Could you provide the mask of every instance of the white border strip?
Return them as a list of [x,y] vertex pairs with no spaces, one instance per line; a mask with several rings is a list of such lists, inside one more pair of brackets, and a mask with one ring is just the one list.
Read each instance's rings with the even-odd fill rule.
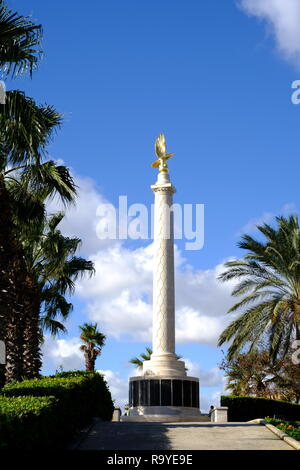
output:
[[285,433],[273,425],[269,423],[263,419],[257,419],[249,421],[249,423],[265,425],[266,427],[278,437],[285,442],[297,450],[300,450],[300,442],[289,436]]

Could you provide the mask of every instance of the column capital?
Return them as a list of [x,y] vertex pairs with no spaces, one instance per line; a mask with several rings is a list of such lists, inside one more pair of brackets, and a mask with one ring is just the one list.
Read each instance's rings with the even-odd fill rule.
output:
[[154,193],[158,192],[165,193],[163,192],[168,192],[172,194],[176,193],[176,188],[170,183],[159,184],[155,183],[157,184],[151,185],[151,189],[152,189]]

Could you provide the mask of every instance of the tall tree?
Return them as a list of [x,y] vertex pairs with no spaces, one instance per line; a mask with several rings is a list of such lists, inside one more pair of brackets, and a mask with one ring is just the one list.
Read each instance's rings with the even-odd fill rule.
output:
[[[0,235],[0,339],[5,339],[7,352],[6,380],[19,379],[23,375],[22,360],[24,353],[24,337],[27,307],[35,297],[33,284],[26,269],[25,257],[15,224],[12,197],[8,183],[13,181],[17,175],[23,186],[41,193],[45,198],[57,192],[67,203],[75,198],[75,185],[67,169],[52,162],[43,162],[48,144],[54,132],[61,122],[61,115],[51,106],[39,106],[32,99],[25,96],[21,91],[7,91],[5,103],[0,105],[0,224],[2,229]],[[42,35],[41,26],[34,24],[30,18],[21,16],[9,10],[2,0],[0,6],[0,70],[3,76],[14,78],[20,74],[33,71],[36,67],[41,53],[40,47]]]
[[42,329],[49,330],[53,336],[60,331],[66,331],[62,321],[66,320],[73,307],[66,297],[73,293],[75,288],[75,281],[86,274],[92,275],[94,271],[94,266],[92,262],[76,255],[81,239],[65,237],[57,227],[65,215],[61,212],[42,219],[44,223],[30,224],[29,230],[27,224],[19,220],[17,226],[20,232],[28,276],[27,282],[30,283],[30,294],[28,298],[24,331],[24,344],[23,367],[25,376],[29,378],[38,376],[41,364],[40,355],[40,347],[43,336]]
[[219,346],[225,342],[232,341],[228,351],[230,360],[245,347],[249,346],[251,351],[263,337],[268,338],[271,357],[275,360],[281,348],[283,354],[287,354],[294,340],[300,340],[300,237],[298,217],[293,214],[287,218],[281,217],[276,218],[276,228],[266,224],[256,227],[265,238],[264,242],[257,240],[248,235],[242,237],[239,247],[248,251],[244,258],[225,263],[227,270],[219,276],[222,281],[235,280],[239,281],[232,292],[232,296],[242,296],[243,298],[231,308],[228,312],[243,311],[224,331],[219,337]]
[[[25,204],[24,194],[36,193],[43,201],[57,193],[66,204],[74,200],[76,192],[74,181],[70,175],[68,169],[51,161],[43,162],[42,158],[46,153],[46,147],[56,128],[60,125],[61,117],[51,106],[38,106],[32,99],[26,98],[21,92],[13,92],[13,101],[10,94],[4,106],[5,110],[0,116],[0,136],[3,144],[0,148],[1,163],[0,172],[0,207],[2,211],[0,215],[0,222],[3,229],[0,235],[0,262],[3,285],[7,287],[0,292],[0,313],[2,308],[4,320],[1,334],[5,339],[7,346],[7,359],[6,376],[7,380],[18,379],[23,375],[21,364],[24,355],[22,337],[24,331],[25,313],[29,295],[34,300],[32,281],[26,269],[25,257],[20,236],[20,231],[16,223],[16,214],[20,216],[26,214],[27,218],[26,224],[34,225],[28,216],[27,211],[22,214],[20,208],[26,209]],[[18,99],[23,106],[6,110]],[[19,209],[14,203],[17,198],[20,205]],[[1,132],[5,128],[6,134]]]
[[[81,243],[80,238],[73,238],[65,237],[58,228],[59,224],[64,217],[64,213],[60,212],[50,216],[44,227],[43,234],[31,247],[29,259],[38,283],[40,295],[41,317],[41,326],[46,330],[50,331],[53,336],[60,331],[65,332],[65,327],[58,319],[66,320],[73,307],[72,304],[67,301],[66,297],[74,293],[76,280],[86,275],[92,276],[95,271],[93,262],[75,255]],[[30,240],[27,240],[26,254],[29,247]]]
[[[6,104],[0,106],[0,224],[1,228],[0,235],[0,339],[5,340],[7,354],[6,377],[8,381],[14,378],[20,378],[22,374],[21,364],[22,356],[22,337],[24,314],[24,303],[20,296],[20,292],[24,290],[26,282],[26,275],[21,247],[15,235],[15,228],[12,218],[12,211],[9,197],[4,178],[4,173],[10,162],[21,160],[28,160],[32,151],[31,128],[35,126],[37,134],[40,122],[29,123],[29,119],[25,120],[19,118],[25,115],[23,95],[16,93],[6,93]],[[0,5],[0,69],[3,77],[8,76],[13,78],[19,74],[27,72],[31,73],[36,66],[40,52],[39,48],[41,37],[41,25],[36,25],[28,18],[23,17],[9,10],[5,3],[1,0]],[[16,138],[18,133],[19,139]]]
[[86,344],[81,345],[80,348],[84,353],[85,360],[86,366],[86,370],[90,371],[94,371],[95,367],[95,362],[97,358],[101,353],[102,347],[105,345],[106,335],[102,334],[98,329],[97,323],[94,324],[90,323],[84,323],[84,325],[79,327],[81,331],[80,339]]
[[268,350],[264,349],[255,349],[250,353],[238,354],[232,359],[225,358],[221,363],[220,368],[225,371],[225,376],[227,379],[227,384],[226,389],[230,391],[233,395],[241,396],[241,395],[261,397],[295,402],[299,402],[300,396],[300,368],[292,363],[289,357],[280,357],[273,361],[271,359]]

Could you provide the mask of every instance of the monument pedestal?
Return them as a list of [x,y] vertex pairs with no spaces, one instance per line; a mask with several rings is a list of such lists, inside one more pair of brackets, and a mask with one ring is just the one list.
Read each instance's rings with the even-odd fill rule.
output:
[[199,408],[199,379],[194,377],[183,377],[164,375],[150,376],[145,375],[130,378],[129,389],[129,417],[122,417],[122,421],[170,421],[175,422],[177,421],[202,420]]

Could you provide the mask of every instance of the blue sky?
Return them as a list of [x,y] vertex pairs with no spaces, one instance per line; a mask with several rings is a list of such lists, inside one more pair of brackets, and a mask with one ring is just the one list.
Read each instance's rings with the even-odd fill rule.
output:
[[54,105],[65,117],[63,126],[49,148],[50,158],[63,160],[72,170],[81,189],[77,211],[71,212],[63,227],[67,234],[80,235],[83,241],[82,253],[96,260],[97,274],[94,279],[81,283],[74,299],[74,311],[68,323],[69,333],[58,341],[49,339],[45,347],[44,373],[53,372],[59,363],[67,367],[81,366],[78,350],[78,324],[96,319],[109,338],[97,365],[98,369],[105,370],[118,403],[123,404],[126,398],[126,381],[132,370],[126,361],[150,345],[151,289],[151,271],[148,265],[151,255],[150,241],[106,245],[97,240],[94,231],[97,204],[105,200],[117,206],[119,195],[127,195],[129,204],[138,202],[151,206],[153,195],[149,187],[157,177],[150,165],[154,158],[153,145],[158,133],[165,133],[169,149],[176,154],[170,163],[171,178],[177,188],[176,203],[205,204],[205,243],[202,250],[185,251],[183,242],[177,243],[178,352],[190,362],[190,371],[201,374],[202,410],[217,399],[224,383],[216,368],[222,356],[216,345],[217,332],[228,320],[225,314],[231,303],[229,286],[219,286],[215,279],[225,259],[242,254],[236,245],[244,229],[253,234],[256,222],[269,221],[276,215],[296,212],[299,205],[299,141],[300,107],[291,103],[291,83],[300,77],[300,10],[296,0],[246,0],[242,1],[196,0],[144,0],[107,0],[80,2],[50,2],[10,0],[8,5],[22,14],[29,14],[44,27],[44,58],[32,79],[22,78],[7,83],[8,88],[20,88],[40,102]]

